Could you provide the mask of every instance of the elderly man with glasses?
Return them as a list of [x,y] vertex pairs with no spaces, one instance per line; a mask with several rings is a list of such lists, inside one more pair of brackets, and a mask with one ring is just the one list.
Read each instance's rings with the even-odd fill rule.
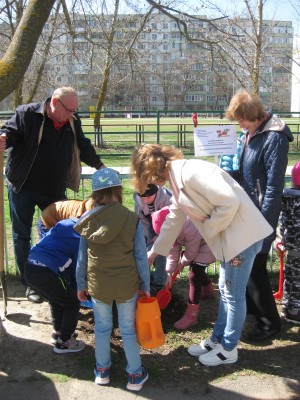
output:
[[80,180],[81,161],[92,167],[99,169],[105,167],[91,143],[84,135],[80,119],[76,113],[78,106],[78,97],[76,91],[70,87],[62,87],[55,90],[52,97],[42,102],[18,106],[13,116],[0,129],[0,151],[8,150],[5,174],[6,173],[15,256],[21,279],[26,288],[26,297],[32,302],[41,302],[42,298],[28,286],[24,278],[24,266],[30,250],[31,231],[36,205],[42,210],[55,201],[66,199],[66,187],[78,192]]

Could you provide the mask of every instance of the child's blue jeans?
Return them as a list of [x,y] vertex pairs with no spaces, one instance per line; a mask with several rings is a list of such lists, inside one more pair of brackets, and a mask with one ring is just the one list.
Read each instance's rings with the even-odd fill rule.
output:
[[[142,374],[140,352],[140,347],[137,338],[135,325],[136,305],[138,294],[136,294],[133,298],[123,303],[117,303],[119,328],[121,333],[125,353],[127,362],[126,371],[130,374]],[[111,364],[110,339],[113,326],[112,306],[92,298],[95,323],[95,348],[96,364],[97,368],[110,368]]]

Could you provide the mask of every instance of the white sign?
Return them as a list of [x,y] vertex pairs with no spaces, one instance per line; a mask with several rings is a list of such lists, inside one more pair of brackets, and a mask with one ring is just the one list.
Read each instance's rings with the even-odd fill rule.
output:
[[237,154],[237,148],[236,125],[215,125],[213,126],[199,126],[194,129],[194,144],[195,156],[208,156],[228,154]]

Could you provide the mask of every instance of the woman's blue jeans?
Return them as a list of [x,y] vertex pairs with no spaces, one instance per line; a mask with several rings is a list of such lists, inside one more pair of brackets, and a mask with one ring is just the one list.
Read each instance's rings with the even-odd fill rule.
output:
[[262,244],[262,240],[253,244],[227,263],[222,262],[220,266],[219,279],[220,300],[218,314],[211,338],[213,342],[221,343],[225,350],[231,351],[236,347],[241,335],[246,315],[246,288],[256,254],[261,250]]
[[[136,305],[138,294],[136,294],[133,298],[123,303],[117,304],[118,314],[118,321],[127,362],[126,371],[130,374],[141,374],[141,368],[140,347],[137,338],[135,325]],[[92,298],[95,323],[95,346],[96,366],[99,368],[110,368],[111,364],[110,339],[113,326],[112,306]]]

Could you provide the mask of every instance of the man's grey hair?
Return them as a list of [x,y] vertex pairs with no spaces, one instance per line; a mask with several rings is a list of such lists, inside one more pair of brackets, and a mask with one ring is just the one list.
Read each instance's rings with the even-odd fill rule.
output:
[[70,87],[65,86],[58,88],[53,92],[52,97],[53,98],[57,98],[59,99],[65,96],[69,95],[73,95],[77,96],[77,93],[73,87]]

